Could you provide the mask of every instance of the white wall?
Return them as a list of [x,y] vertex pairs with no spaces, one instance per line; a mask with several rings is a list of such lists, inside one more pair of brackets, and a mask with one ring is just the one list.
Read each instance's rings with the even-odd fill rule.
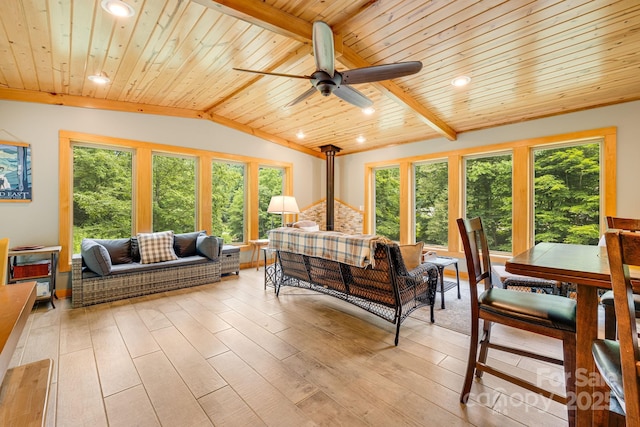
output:
[[483,130],[459,134],[456,142],[442,138],[407,144],[345,156],[337,157],[336,172],[340,174],[340,186],[336,188],[336,197],[356,207],[364,204],[364,165],[367,163],[447,151],[453,148],[465,148],[580,131],[614,126],[617,127],[617,216],[640,218],[640,194],[637,187],[640,180],[640,101],[636,101],[617,105],[599,108]]
[[181,118],[29,103],[10,101],[0,101],[0,141],[25,142],[32,145],[32,163],[33,201],[29,203],[0,203],[0,236],[9,237],[12,246],[33,244],[58,245],[58,131],[64,130],[214,151],[294,163],[294,192],[300,207],[307,206],[324,196],[324,183],[320,179],[324,170],[324,160],[281,146],[206,120]]
[[[0,203],[0,236],[9,237],[12,245],[44,244],[49,245],[58,244],[58,130],[66,130],[171,145],[182,146],[267,159],[288,161],[294,164],[294,193],[301,209],[325,196],[325,161],[204,120],[46,105],[11,101],[0,101],[0,141],[19,141],[32,144],[33,201],[29,203]],[[443,138],[403,145],[351,155],[336,157],[336,198],[356,208],[364,204],[364,167],[365,163],[446,151],[453,147],[462,148],[613,126],[618,127],[618,216],[640,217],[640,198],[636,187],[640,181],[640,101],[622,104],[462,134],[453,143]],[[68,277],[61,277],[60,288],[70,287]]]

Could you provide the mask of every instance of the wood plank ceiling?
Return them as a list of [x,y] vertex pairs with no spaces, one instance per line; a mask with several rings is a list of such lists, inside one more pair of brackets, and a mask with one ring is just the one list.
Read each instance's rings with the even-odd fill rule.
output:
[[[640,2],[636,0],[605,1],[601,0],[456,0],[260,0],[127,0],[137,13],[131,18],[116,18],[100,8],[100,0],[1,0],[0,5],[0,98],[208,119],[323,158],[318,147],[331,143],[343,149],[343,154],[441,137],[455,140],[458,133],[589,108],[640,99]],[[306,75],[316,70],[311,50],[311,24],[316,20],[324,20],[334,29],[338,70],[370,65],[419,60],[424,66],[418,74],[389,81],[355,86],[375,102],[375,113],[369,116],[334,96],[325,98],[317,94],[288,110],[282,107],[309,88],[309,81],[234,72],[233,67]],[[102,87],[91,82],[87,77],[102,71],[112,80]],[[464,88],[453,88],[450,80],[460,75],[470,76],[472,82]],[[295,136],[304,131],[304,140]],[[361,135],[366,142],[355,141]]]

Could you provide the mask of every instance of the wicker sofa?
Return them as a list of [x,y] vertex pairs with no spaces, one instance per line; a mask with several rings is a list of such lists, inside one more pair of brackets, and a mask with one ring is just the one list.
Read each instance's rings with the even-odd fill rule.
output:
[[149,263],[141,263],[140,249],[137,237],[126,239],[83,239],[81,254],[74,254],[72,260],[72,304],[74,308],[160,292],[221,281],[221,259],[222,239],[212,236],[208,236],[203,232],[175,234],[173,238],[173,250],[176,259]]
[[350,235],[333,232],[311,232],[288,228],[280,228],[269,232],[270,247],[276,251],[276,263],[268,267],[272,270],[266,273],[265,278],[270,277],[274,282],[277,296],[282,286],[292,286],[310,289],[339,298],[364,309],[396,325],[395,345],[398,344],[401,323],[413,311],[422,306],[430,306],[431,321],[434,322],[434,308],[438,279],[438,272],[436,266],[430,263],[422,263],[410,271],[407,271],[399,246],[394,243],[376,236]]

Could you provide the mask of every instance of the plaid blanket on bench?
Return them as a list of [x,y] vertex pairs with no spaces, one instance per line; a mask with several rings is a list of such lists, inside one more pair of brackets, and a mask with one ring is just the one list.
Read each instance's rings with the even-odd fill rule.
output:
[[374,235],[350,235],[339,232],[327,231],[311,232],[289,227],[284,227],[268,231],[270,248],[277,250],[322,258],[358,267],[376,266],[373,255],[376,244],[382,237]]

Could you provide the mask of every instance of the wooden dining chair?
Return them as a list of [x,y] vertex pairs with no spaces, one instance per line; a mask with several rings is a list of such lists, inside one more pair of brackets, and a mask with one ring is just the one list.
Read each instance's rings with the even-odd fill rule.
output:
[[[477,217],[470,219],[458,218],[457,222],[462,240],[465,254],[471,295],[471,336],[466,374],[460,401],[465,404],[469,397],[474,373],[479,378],[486,372],[558,402],[566,404],[575,393],[576,339],[576,301],[557,295],[517,292],[494,287],[491,282],[491,264],[489,250],[481,219]],[[487,364],[487,356],[489,348],[511,353],[564,366],[565,376],[566,396],[560,396],[537,385]],[[563,360],[531,352],[522,348],[516,348],[491,342],[491,330],[492,322],[562,340],[563,346]],[[568,408],[569,425],[575,425],[575,406],[571,404]],[[481,340],[479,334],[480,320],[483,321]],[[478,285],[484,282],[484,287],[478,293]]]
[[614,300],[618,337],[618,341],[606,339],[593,341],[592,350],[595,363],[603,378],[611,391],[611,399],[613,403],[619,403],[625,415],[627,426],[640,426],[640,353],[636,325],[636,313],[633,289],[629,273],[629,266],[640,266],[640,233],[618,230],[609,230],[605,234]]
[[9,238],[2,238],[0,241],[0,285],[7,285],[8,275],[8,270],[9,266],[8,262],[9,242]]
[[[609,290],[602,294],[600,301],[604,309],[604,334],[606,339],[616,339],[616,323],[613,292]],[[609,229],[618,229],[636,232],[640,232],[640,219],[635,219],[607,216],[607,224]],[[634,293],[634,302],[636,314],[636,317],[640,317],[640,295]]]

